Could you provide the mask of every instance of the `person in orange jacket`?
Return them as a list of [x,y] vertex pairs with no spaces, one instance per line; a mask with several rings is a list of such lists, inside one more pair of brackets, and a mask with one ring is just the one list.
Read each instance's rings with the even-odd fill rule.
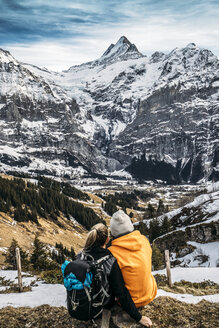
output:
[[136,307],[141,307],[153,301],[157,293],[157,284],[151,272],[152,249],[147,238],[141,234],[138,230],[134,231],[134,227],[129,216],[125,214],[121,209],[115,213],[113,215],[110,221],[110,228],[113,239],[109,250],[117,260],[123,276],[126,288],[128,289]]

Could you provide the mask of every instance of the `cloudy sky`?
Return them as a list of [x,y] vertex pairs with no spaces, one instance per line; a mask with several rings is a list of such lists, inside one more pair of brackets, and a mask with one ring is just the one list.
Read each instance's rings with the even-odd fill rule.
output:
[[213,0],[83,0],[0,0],[0,47],[10,51],[15,58],[21,61],[26,62],[56,70],[66,69],[73,65],[99,58],[111,43],[116,43],[120,36],[125,35],[131,42],[135,43],[141,53],[149,55],[158,50],[166,53],[177,47],[182,47],[191,42],[195,42],[198,46],[210,49],[215,55],[219,56],[219,0]]

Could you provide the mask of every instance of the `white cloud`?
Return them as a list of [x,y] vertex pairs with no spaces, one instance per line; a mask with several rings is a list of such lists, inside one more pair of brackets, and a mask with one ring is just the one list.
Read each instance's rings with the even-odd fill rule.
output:
[[96,59],[96,48],[85,43],[84,47],[77,44],[73,45],[55,43],[41,42],[39,43],[29,44],[25,44],[9,45],[4,48],[10,51],[13,56],[19,61],[27,63],[36,65],[40,67],[45,67],[49,69],[57,71],[61,71],[69,68],[70,66],[80,64],[92,60]]
[[[3,47],[11,52],[18,60],[55,70],[59,70],[68,69],[71,65],[79,64],[99,58],[109,45],[116,42],[123,34],[136,45],[141,53],[149,55],[155,51],[169,52],[176,47],[183,47],[192,42],[196,43],[199,47],[207,48],[212,51],[215,55],[219,56],[219,47],[218,6],[213,6],[211,0],[210,2],[202,0],[192,7],[193,1],[187,0],[190,7],[186,8],[185,2],[181,3],[185,9],[181,12],[176,10],[178,3],[173,9],[173,5],[168,7],[163,6],[156,12],[157,4],[153,5],[150,1],[146,1],[149,6],[147,12],[147,6],[141,7],[142,1],[137,1],[133,11],[129,8],[132,1],[125,1],[123,6],[119,7],[116,3],[117,14],[122,11],[124,15],[127,15],[127,19],[119,19],[113,22],[97,22],[89,28],[86,24],[70,25],[65,26],[68,36],[63,35],[63,39],[54,40],[53,42],[45,40],[37,43],[15,44],[8,44]],[[76,1],[68,5],[76,9],[83,9],[86,5],[91,7],[93,12],[96,7],[96,1],[92,1],[87,5],[85,1]],[[104,6],[100,5],[98,12],[104,12]],[[104,13],[108,17],[110,13]],[[72,38],[69,37],[72,31]]]

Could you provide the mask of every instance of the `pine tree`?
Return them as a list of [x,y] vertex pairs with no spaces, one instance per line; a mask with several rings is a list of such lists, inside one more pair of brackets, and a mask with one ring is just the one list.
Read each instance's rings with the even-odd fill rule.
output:
[[27,252],[26,252],[19,246],[17,241],[14,239],[13,239],[9,248],[5,256],[5,262],[10,265],[9,266],[10,269],[15,270],[17,269],[16,256],[16,248],[19,248],[20,250],[21,265],[23,270],[29,268],[29,262]]
[[105,207],[104,208],[107,213],[111,216],[117,211],[117,208],[115,204],[111,202],[106,201],[108,202],[105,203]]
[[0,211],[5,212],[6,211],[6,207],[4,202],[0,197]]
[[149,230],[147,227],[146,223],[145,225],[141,220],[136,228],[138,230],[139,230],[142,235],[147,236],[148,236]]
[[162,235],[167,233],[171,231],[171,224],[167,216],[165,216],[162,223],[161,228],[161,233]]
[[152,264],[154,268],[154,270],[158,270],[162,268],[163,264],[163,256],[161,252],[155,244],[156,243],[152,243]]
[[70,255],[72,260],[75,260],[76,256],[75,252],[72,246],[71,248]]
[[127,214],[127,212],[126,207],[124,207],[122,208],[123,212]]
[[53,250],[52,254],[52,259],[58,263],[61,264],[67,259],[68,260],[75,260],[75,252],[72,246],[70,252],[66,247],[65,248],[61,242],[60,243],[56,243],[55,248],[56,246],[56,250]]
[[164,212],[165,214],[165,207],[163,202],[162,199],[159,199],[159,203],[157,209],[157,216],[159,216],[163,214]]
[[161,234],[160,230],[161,231],[159,223],[157,219],[158,218],[154,218],[154,219],[150,221],[149,234],[149,238],[151,242],[155,239],[161,235]]
[[149,217],[152,218],[154,218],[156,215],[156,211],[152,204],[149,203],[148,206]]
[[12,204],[11,205],[11,201],[8,197],[6,200],[6,212],[10,212]]
[[147,208],[146,209],[146,210],[144,214],[144,219],[151,219],[155,217],[156,215],[156,210],[151,203],[149,203]]
[[31,256],[30,261],[33,266],[34,269],[39,270],[46,270],[48,267],[48,262],[47,253],[45,249],[45,245],[41,242],[37,236],[36,235],[34,242],[34,250]]

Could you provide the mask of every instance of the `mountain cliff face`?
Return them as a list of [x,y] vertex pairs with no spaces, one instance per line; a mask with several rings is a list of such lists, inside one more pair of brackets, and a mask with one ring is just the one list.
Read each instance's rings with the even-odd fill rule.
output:
[[1,168],[5,170],[16,169],[23,171],[46,173],[69,177],[80,176],[86,173],[111,174],[116,171],[126,170],[135,177],[147,180],[158,179],[173,183],[184,181],[194,183],[203,179],[217,180],[219,156],[218,140],[219,120],[219,60],[209,50],[201,49],[194,44],[190,44],[181,49],[176,48],[168,55],[156,51],[151,57],[144,56],[123,35],[115,45],[111,44],[101,57],[95,61],[72,67],[61,73],[52,72],[30,65],[17,62],[8,52],[0,49],[0,144]]

